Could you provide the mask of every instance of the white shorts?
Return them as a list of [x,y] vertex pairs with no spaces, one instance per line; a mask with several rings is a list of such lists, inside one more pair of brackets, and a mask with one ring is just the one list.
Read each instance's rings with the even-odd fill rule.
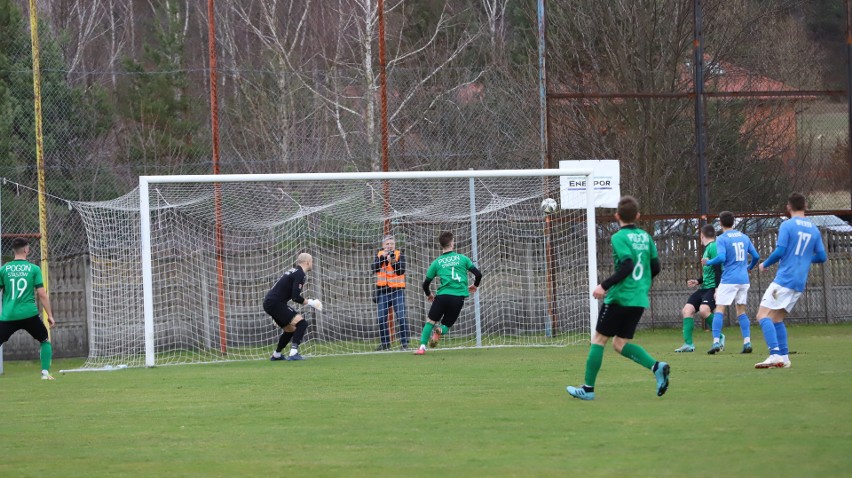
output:
[[773,282],[767,289],[761,300],[760,306],[773,310],[785,310],[790,313],[803,293],[779,285]]
[[716,291],[716,305],[729,306],[734,303],[744,305],[747,303],[747,295],[750,285],[751,284],[718,284]]

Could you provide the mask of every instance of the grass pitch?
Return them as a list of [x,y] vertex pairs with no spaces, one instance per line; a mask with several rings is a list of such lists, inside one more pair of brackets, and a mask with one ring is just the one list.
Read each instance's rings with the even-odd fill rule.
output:
[[[671,387],[663,398],[656,397],[653,374],[607,348],[594,402],[582,402],[568,397],[564,386],[582,383],[587,346],[436,351],[420,357],[405,353],[316,358],[302,362],[248,362],[58,375],[55,382],[40,381],[36,362],[7,362],[0,384],[0,476],[159,476],[433,476],[661,476],[847,476],[852,465],[852,365],[852,325],[790,327],[793,368],[786,370],[755,370],[752,365],[766,357],[758,327],[754,329],[755,354],[739,355],[738,330],[728,330],[728,351],[708,357],[709,333],[697,333],[697,352],[688,355],[671,352],[681,343],[679,330],[639,331],[637,341],[658,359],[672,364]],[[54,369],[78,367],[79,361],[58,361]]]

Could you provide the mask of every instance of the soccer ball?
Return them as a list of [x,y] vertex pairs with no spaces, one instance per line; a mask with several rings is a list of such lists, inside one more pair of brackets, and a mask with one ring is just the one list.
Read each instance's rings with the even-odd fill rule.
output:
[[545,198],[541,204],[541,208],[542,212],[546,214],[550,214],[554,212],[558,209],[558,204],[554,199],[550,198]]

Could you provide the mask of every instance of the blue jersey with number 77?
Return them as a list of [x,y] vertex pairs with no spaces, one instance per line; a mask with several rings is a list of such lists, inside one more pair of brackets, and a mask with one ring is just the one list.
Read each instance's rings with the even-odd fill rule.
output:
[[[749,284],[748,270],[754,267],[759,261],[759,256],[749,237],[737,230],[729,230],[717,237],[717,256],[705,264],[711,266],[723,264],[722,274],[720,284]],[[747,254],[751,259],[750,264],[746,259]]]
[[779,267],[774,282],[779,285],[803,293],[808,277],[810,266],[815,256],[825,256],[825,251],[819,229],[809,220],[801,218],[792,218],[784,221],[779,228],[777,246],[786,248],[781,257]]

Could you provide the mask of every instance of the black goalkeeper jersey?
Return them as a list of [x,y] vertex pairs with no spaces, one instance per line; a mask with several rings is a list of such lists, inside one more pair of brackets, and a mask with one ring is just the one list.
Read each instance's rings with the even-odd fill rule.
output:
[[296,303],[300,304],[304,304],[305,300],[301,294],[303,286],[306,280],[306,275],[301,266],[295,266],[284,273],[283,275],[270,290],[266,296],[264,302],[280,302],[285,303],[291,300]]

